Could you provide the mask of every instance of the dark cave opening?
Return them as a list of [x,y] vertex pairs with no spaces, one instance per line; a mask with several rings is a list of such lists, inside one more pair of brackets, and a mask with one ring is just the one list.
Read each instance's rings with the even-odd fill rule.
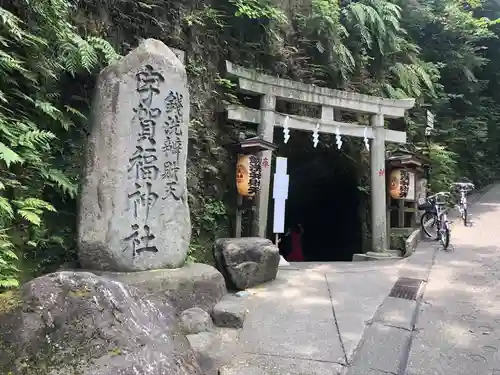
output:
[[[309,139],[310,135],[303,132],[294,132],[295,137],[302,138],[288,145],[280,146],[278,156],[288,157],[289,191],[286,204],[285,229],[292,228],[298,224],[302,224],[304,231],[302,237],[302,249],[305,261],[352,261],[353,254],[362,252],[362,228],[360,216],[360,194],[355,164],[344,153],[337,150],[333,138],[333,147],[323,147],[313,148]],[[291,249],[291,241],[284,241],[284,253],[287,254]]]

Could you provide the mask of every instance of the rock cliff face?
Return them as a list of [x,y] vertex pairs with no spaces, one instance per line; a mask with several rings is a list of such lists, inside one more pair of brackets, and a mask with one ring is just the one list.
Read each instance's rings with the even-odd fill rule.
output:
[[180,331],[175,309],[171,305],[142,297],[138,289],[90,273],[65,271],[44,276],[25,284],[20,293],[17,303],[11,305],[7,311],[0,312],[0,374],[27,375],[131,375],[137,374],[152,375],[201,375],[201,371],[187,339]]

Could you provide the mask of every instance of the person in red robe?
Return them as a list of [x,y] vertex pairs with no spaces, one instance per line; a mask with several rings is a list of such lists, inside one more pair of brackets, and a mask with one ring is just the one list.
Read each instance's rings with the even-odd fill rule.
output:
[[302,249],[302,235],[304,231],[302,225],[298,224],[291,232],[290,237],[291,235],[291,244],[292,250],[285,260],[295,262],[302,262],[305,260]]

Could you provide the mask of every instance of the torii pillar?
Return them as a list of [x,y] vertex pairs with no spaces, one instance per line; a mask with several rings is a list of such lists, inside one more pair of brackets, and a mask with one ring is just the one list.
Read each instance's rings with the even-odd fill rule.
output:
[[371,147],[371,159],[370,163],[371,171],[371,208],[372,230],[372,252],[383,252],[388,249],[387,230],[386,220],[387,220],[386,186],[385,165],[385,140],[384,117],[382,114],[371,115],[370,123],[373,130],[373,137]]
[[[258,237],[265,238],[267,237],[268,208],[270,193],[271,171],[271,165],[261,168],[261,188],[257,197],[256,203],[257,207],[255,220],[253,221],[254,225],[253,231]],[[261,116],[258,128],[258,135],[264,140],[272,143],[273,141],[276,101],[276,97],[268,94],[261,96],[260,109]],[[271,164],[272,158],[272,151],[262,151],[259,156],[261,161],[267,159]]]

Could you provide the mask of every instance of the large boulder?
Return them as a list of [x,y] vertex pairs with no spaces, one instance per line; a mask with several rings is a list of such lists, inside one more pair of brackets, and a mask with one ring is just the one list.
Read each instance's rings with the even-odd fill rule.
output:
[[85,272],[73,272],[63,271],[38,278],[24,285],[17,298],[6,311],[0,311],[0,374],[29,375],[201,375],[201,370],[187,339],[179,330],[175,309],[170,305],[143,298],[138,290],[114,281]]
[[217,266],[225,277],[230,287],[242,290],[276,279],[280,257],[278,248],[270,240],[260,238],[248,237],[246,238],[225,238],[217,240],[214,249],[214,254]]
[[89,271],[111,279],[116,280],[140,289],[144,296],[148,296],[153,299],[171,304],[176,308],[179,313],[190,308],[197,307],[206,311],[212,311],[213,307],[220,301],[227,292],[225,281],[221,273],[213,267],[205,264],[190,264],[178,269],[167,269],[137,272],[123,273],[119,273],[99,271]]
[[92,111],[90,132],[86,149],[85,164],[80,198],[78,236],[78,252],[81,265],[85,268],[121,272],[180,267],[185,262],[190,241],[191,229],[186,180],[186,166],[188,143],[189,95],[186,71],[182,63],[166,45],[156,39],[147,39],[126,56],[104,69],[98,77]]

